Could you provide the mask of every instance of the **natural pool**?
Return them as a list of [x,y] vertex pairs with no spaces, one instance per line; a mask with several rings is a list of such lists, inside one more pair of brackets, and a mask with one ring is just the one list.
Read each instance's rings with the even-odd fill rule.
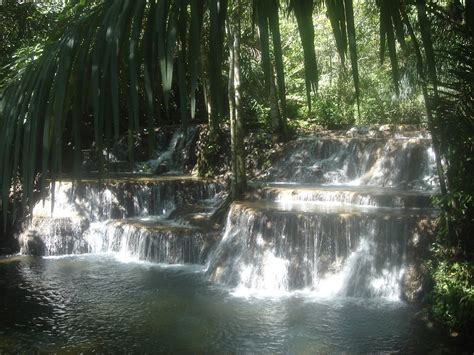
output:
[[110,352],[125,351],[141,353],[166,352],[214,352],[316,353],[339,352],[359,353],[378,352],[423,353],[430,352],[458,352],[469,348],[429,327],[415,315],[420,310],[403,302],[380,299],[344,298],[321,299],[308,292],[292,293],[277,297],[238,296],[230,289],[209,283],[202,266],[169,266],[120,260],[112,255],[85,255],[81,256],[51,258],[15,257],[0,259],[0,352]]

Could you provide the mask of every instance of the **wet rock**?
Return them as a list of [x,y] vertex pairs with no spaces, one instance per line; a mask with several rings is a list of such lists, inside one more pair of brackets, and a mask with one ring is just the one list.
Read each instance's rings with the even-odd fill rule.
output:
[[24,254],[35,256],[44,256],[46,252],[46,247],[40,235],[35,231],[29,231],[24,238],[25,238],[23,242],[24,246],[24,251],[23,249]]
[[354,126],[347,131],[346,134],[347,137],[356,137],[361,135],[365,135],[369,133],[369,127],[367,126]]
[[[412,303],[419,303],[423,302],[427,295],[430,289],[431,280],[429,274],[424,266],[416,263],[412,263],[405,268],[405,272],[402,281],[402,296],[405,301]],[[422,262],[420,259],[420,263]]]
[[157,175],[161,175],[166,173],[170,171],[169,163],[167,161],[163,161],[158,165],[154,171],[154,174]]
[[432,282],[430,274],[425,265],[429,251],[429,247],[434,240],[437,232],[437,223],[432,219],[422,219],[417,223],[416,230],[411,236],[407,242],[406,253],[405,271],[401,282],[402,294],[402,298],[406,301],[412,303],[417,303],[424,302],[432,286]]
[[396,127],[394,125],[390,124],[384,124],[379,127],[378,131],[384,134],[384,135],[388,135],[392,134],[395,130]]

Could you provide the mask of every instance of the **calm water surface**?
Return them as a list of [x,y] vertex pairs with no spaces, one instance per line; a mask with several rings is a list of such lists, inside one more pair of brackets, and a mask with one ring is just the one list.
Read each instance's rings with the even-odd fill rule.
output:
[[208,282],[202,268],[198,266],[178,266],[174,267],[140,263],[125,263],[109,255],[89,255],[51,259],[24,257],[0,259],[0,352],[61,351],[114,351],[125,350],[133,352],[224,352],[311,353],[347,351],[351,353],[382,352],[418,353],[423,352],[456,352],[469,349],[427,327],[425,323],[414,316],[419,310],[400,302],[362,299],[318,299],[310,294],[299,293],[276,298],[238,297],[232,291]]

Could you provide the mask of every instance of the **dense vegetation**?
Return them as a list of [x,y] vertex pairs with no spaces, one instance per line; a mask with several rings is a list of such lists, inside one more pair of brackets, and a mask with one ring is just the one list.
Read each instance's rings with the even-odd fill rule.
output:
[[[474,183],[472,179],[474,150],[473,1],[378,0],[373,1],[331,0],[207,0],[138,0],[70,1],[65,8],[43,8],[10,0],[0,5],[0,59],[0,180],[5,221],[14,219],[10,207],[14,198],[21,198],[24,209],[33,199],[35,189],[43,189],[46,180],[65,171],[80,174],[81,151],[89,147],[101,152],[120,136],[128,136],[129,160],[133,162],[133,147],[137,132],[145,132],[154,147],[154,127],[168,123],[178,123],[185,127],[191,123],[209,122],[210,136],[207,159],[213,164],[222,126],[230,123],[232,139],[233,190],[236,197],[245,189],[245,161],[242,140],[244,130],[264,126],[279,140],[289,139],[294,128],[318,124],[329,128],[372,123],[426,123],[431,131],[437,156],[441,190],[437,203],[442,209],[440,232],[429,263],[434,281],[431,313],[453,328],[469,329],[474,319],[474,256],[473,251]],[[103,171],[102,153],[98,155]]]

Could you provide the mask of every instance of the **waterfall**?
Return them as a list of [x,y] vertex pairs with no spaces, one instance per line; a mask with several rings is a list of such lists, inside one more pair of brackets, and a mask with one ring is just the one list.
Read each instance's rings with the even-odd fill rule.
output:
[[328,205],[350,205],[381,208],[426,208],[431,206],[431,200],[432,194],[424,192],[405,191],[397,189],[370,187],[338,186],[318,186],[274,184],[254,184],[258,189],[258,193],[262,199],[275,202],[289,206],[303,202],[308,203]]
[[296,140],[287,146],[281,157],[262,178],[263,181],[272,181],[328,184],[332,185],[339,184],[362,186],[397,187],[405,189],[432,190],[437,188],[437,182],[435,176],[435,162],[430,140],[425,138],[390,139],[368,138],[344,138],[310,137]]
[[160,151],[156,152],[156,158],[150,160],[146,162],[137,164],[136,170],[140,172],[147,171],[160,175],[163,174],[182,174],[191,170],[192,170],[193,160],[193,156],[192,151],[198,135],[198,128],[191,126],[185,131],[180,128],[175,131],[167,147],[164,151]]
[[[30,225],[20,237],[23,253],[37,255],[56,255],[112,252],[123,258],[173,264],[190,263],[207,264],[207,275],[211,281],[242,290],[275,294],[305,290],[321,297],[374,297],[416,299],[422,296],[425,284],[420,260],[430,241],[437,212],[431,207],[431,196],[437,189],[433,153],[428,136],[422,132],[405,130],[379,131],[350,130],[343,136],[336,134],[323,137],[306,137],[287,144],[268,171],[251,184],[253,190],[246,201],[234,202],[230,207],[221,239],[215,237],[216,229],[210,218],[225,197],[224,187],[215,181],[184,176],[123,176],[84,180],[80,182],[62,181],[55,184],[55,205],[49,195],[34,207]],[[183,134],[178,132],[172,138],[168,152],[172,155],[186,145]]]
[[87,232],[84,238],[90,247],[90,252],[94,253],[115,252],[119,253],[121,257],[161,263],[176,264],[192,263],[198,264],[203,262],[204,241],[202,232],[200,230],[178,225],[172,225],[147,223],[147,221],[133,220],[121,220],[119,221],[108,221],[105,223],[94,223]]
[[53,256],[74,254],[114,252],[123,257],[162,263],[180,264],[187,263],[203,263],[205,254],[208,248],[210,231],[205,234],[201,229],[223,198],[225,193],[221,184],[210,180],[193,178],[189,176],[168,176],[164,177],[118,177],[99,180],[85,180],[81,182],[63,181],[54,184],[54,205],[51,193],[38,203],[34,207],[30,224],[20,238],[23,254]]
[[432,193],[437,190],[434,158],[429,137],[422,133],[401,130],[389,133],[380,131],[373,135],[368,131],[361,133],[351,130],[344,136],[306,137],[287,144],[269,170],[253,183],[252,201],[235,202],[229,211],[223,237],[208,260],[207,273],[212,281],[234,287],[238,290],[272,295],[297,290],[306,290],[322,297],[374,297],[415,299],[421,295],[424,285],[419,256],[433,232],[431,227],[437,212],[432,209],[431,202]]
[[192,178],[185,176],[175,177],[168,176],[159,178],[145,177],[119,177],[111,179],[97,180],[86,180],[76,183],[69,181],[61,181],[55,184],[54,205],[53,209],[52,194],[48,194],[44,201],[35,205],[32,216],[39,216],[56,218],[63,216],[78,215],[87,217],[90,221],[99,221],[114,219],[153,216],[167,216],[179,206],[186,204],[193,204],[199,201],[212,200],[219,196],[223,189],[221,185],[209,180]]
[[247,203],[235,203],[230,210],[223,239],[213,254],[208,270],[211,280],[237,287],[278,292],[300,289],[310,289],[320,294],[365,297],[397,297],[401,294],[400,283],[403,272],[405,249],[408,240],[417,233],[416,216],[403,216],[397,213],[368,213],[360,214],[326,210],[308,212],[304,211],[287,212],[275,206]]

